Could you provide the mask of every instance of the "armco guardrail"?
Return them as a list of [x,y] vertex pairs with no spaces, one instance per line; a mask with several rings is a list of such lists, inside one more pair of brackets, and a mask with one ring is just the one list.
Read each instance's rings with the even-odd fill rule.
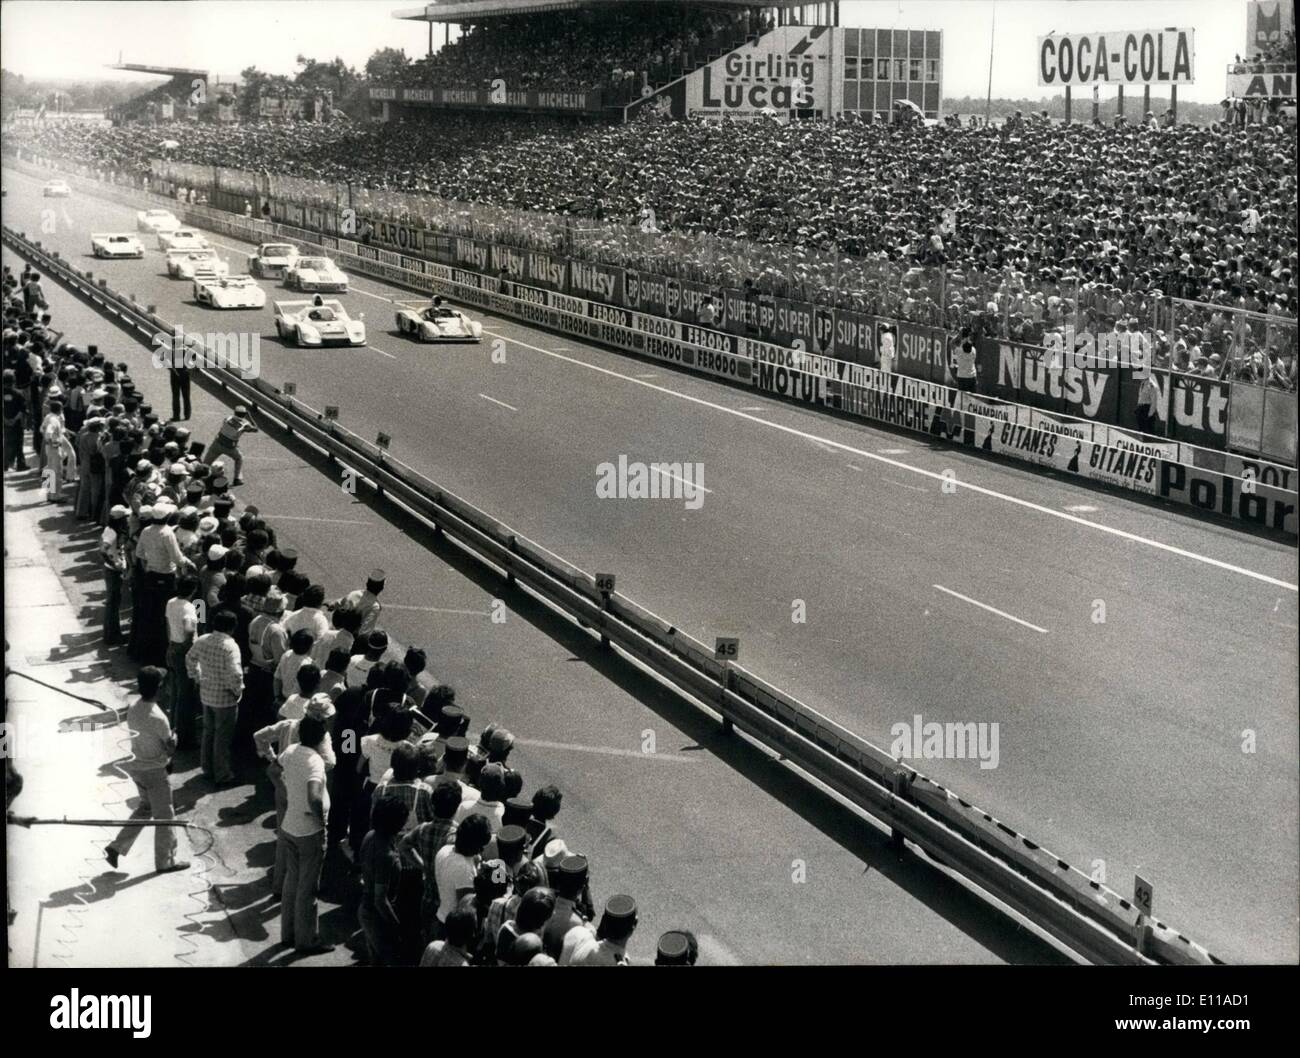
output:
[[[500,281],[466,268],[452,267],[277,223],[258,221],[68,174],[81,188],[131,206],[156,205],[174,209],[189,223],[253,242],[274,237],[334,257],[349,270],[427,293],[432,290],[509,317],[729,381],[752,385],[759,391],[867,420],[930,434],[958,444],[1219,516],[1250,527],[1297,536],[1300,507],[1292,468],[1179,442],[1133,437],[1117,429],[1089,422],[1066,422],[1037,409],[842,360],[710,330],[508,280],[509,294],[499,291]],[[28,163],[17,162],[18,169],[40,172]]]
[[[890,828],[897,842],[909,840],[982,891],[1012,909],[1085,960],[1101,964],[1184,963],[1219,963],[1203,948],[1162,923],[1143,916],[1131,902],[899,760],[738,665],[717,660],[706,646],[618,592],[602,592],[591,575],[545,550],[343,426],[261,380],[250,382],[227,370],[205,370],[204,375],[268,418],[353,470],[481,560],[598,635],[802,770]],[[173,333],[171,324],[6,227],[3,240],[48,275],[98,304],[151,341],[155,333]]]

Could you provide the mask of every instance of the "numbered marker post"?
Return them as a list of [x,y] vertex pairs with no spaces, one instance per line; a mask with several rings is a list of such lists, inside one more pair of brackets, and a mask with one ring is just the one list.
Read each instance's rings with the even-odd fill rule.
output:
[[1145,953],[1150,935],[1150,926],[1148,919],[1152,916],[1154,887],[1152,883],[1135,873],[1133,903],[1140,913],[1137,925],[1137,949],[1139,953]]
[[328,405],[324,408],[323,416],[325,421],[330,422],[337,421],[339,417],[339,410],[338,406]]
[[292,397],[296,395],[297,389],[295,382],[287,381],[283,385],[282,394],[287,397]]
[[[616,579],[615,575],[611,573],[597,573],[594,578],[595,586],[602,597],[602,608],[608,609],[611,594],[615,591]],[[608,647],[610,642],[608,636],[602,632],[601,637],[601,647]]]
[[[731,637],[716,637],[715,642],[715,658],[723,663],[723,670],[724,688],[730,690],[732,683],[732,663],[738,660],[739,652],[739,639]],[[724,713],[723,722],[723,732],[730,733],[733,729],[733,723]]]
[[382,450],[387,451],[391,445],[391,436],[388,434],[380,431],[377,435],[376,445]]

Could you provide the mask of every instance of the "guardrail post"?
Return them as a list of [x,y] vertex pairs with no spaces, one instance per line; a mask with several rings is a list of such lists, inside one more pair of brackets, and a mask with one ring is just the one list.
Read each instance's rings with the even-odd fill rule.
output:
[[[513,570],[508,569],[506,575],[507,584],[513,587],[516,585],[516,578]],[[515,536],[511,535],[507,541],[509,549],[512,553],[516,551],[517,542]]]
[[[723,668],[723,692],[722,697],[725,701],[725,694],[733,689],[734,673],[730,662],[725,662]],[[724,734],[730,735],[734,733],[734,723],[724,712],[722,722],[722,730]]]
[[[900,799],[905,800],[906,796],[907,776],[902,770],[894,772],[891,777],[892,792]],[[891,826],[890,837],[891,843],[896,852],[901,853],[904,849],[904,835],[899,829]]]

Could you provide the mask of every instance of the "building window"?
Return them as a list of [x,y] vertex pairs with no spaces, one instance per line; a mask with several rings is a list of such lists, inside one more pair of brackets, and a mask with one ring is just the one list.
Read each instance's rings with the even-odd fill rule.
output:
[[939,79],[939,60],[935,59],[928,59],[926,62],[926,81],[930,82],[937,83]]
[[922,74],[922,59],[911,59],[909,62],[909,80],[915,82],[920,82]]
[[877,80],[882,81],[886,81],[890,80],[889,73],[889,59],[880,57],[877,61]]
[[859,76],[858,71],[858,58],[855,56],[845,56],[845,71],[844,75],[846,80],[857,80]]
[[902,82],[906,80],[906,72],[907,60],[902,58],[898,58],[894,60],[894,68],[895,74],[893,80]]

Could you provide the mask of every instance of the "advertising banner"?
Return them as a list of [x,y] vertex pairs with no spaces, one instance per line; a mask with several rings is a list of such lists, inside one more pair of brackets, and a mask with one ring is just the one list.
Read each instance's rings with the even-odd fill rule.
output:
[[1296,99],[1296,71],[1287,72],[1270,73],[1231,73],[1227,75],[1226,95],[1230,98]]
[[568,290],[575,295],[614,305],[623,305],[624,276],[622,268],[613,265],[599,264],[570,260]]
[[1157,495],[1164,499],[1218,514],[1262,528],[1295,534],[1297,530],[1296,493],[1252,483],[1248,492],[1239,477],[1218,474],[1214,471],[1161,460],[1157,481]]
[[1116,422],[1120,368],[1083,369],[1073,367],[1063,369],[1054,365],[1046,350],[1020,343],[986,338],[979,342],[977,352],[977,377],[979,391],[994,397],[1072,416],[1104,422]]
[[[894,371],[941,384],[947,384],[946,356],[947,333],[944,329],[903,321],[879,321],[879,327],[889,326],[894,330],[895,351]],[[877,349],[881,335],[878,331],[877,338]]]
[[687,115],[712,121],[733,120],[751,121],[770,116],[786,122],[798,111],[821,111],[823,116],[833,113],[831,54],[835,34],[830,26],[788,26],[773,29],[754,42],[746,44],[689,74],[686,80],[685,101]]
[[1246,53],[1255,53],[1284,42],[1288,32],[1295,32],[1294,0],[1248,0],[1246,7],[1247,20]]
[[369,98],[432,107],[488,107],[504,109],[530,109],[576,111],[600,111],[603,105],[600,93],[595,91],[555,91],[511,89],[505,79],[495,79],[488,88],[463,89],[451,88],[407,88],[371,87]]
[[838,359],[846,360],[872,367],[879,367],[875,341],[876,329],[875,318],[867,314],[845,309],[835,309],[834,327],[830,353]]
[[1194,80],[1194,30],[1189,28],[1160,29],[1056,35],[1038,38],[1038,84],[1043,87],[1109,84],[1192,84]]

